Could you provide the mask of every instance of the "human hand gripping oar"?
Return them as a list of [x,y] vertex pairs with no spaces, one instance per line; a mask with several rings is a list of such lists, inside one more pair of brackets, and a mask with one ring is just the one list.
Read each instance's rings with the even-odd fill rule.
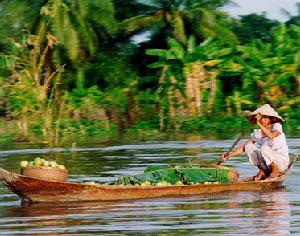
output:
[[[222,156],[226,158],[231,152],[233,149],[245,135],[251,128],[255,122],[255,119],[253,122],[253,120],[251,121],[250,122],[247,127],[241,134],[233,144],[227,152],[223,155]],[[217,164],[218,165],[219,165],[227,159],[223,160],[222,161],[221,157]]]

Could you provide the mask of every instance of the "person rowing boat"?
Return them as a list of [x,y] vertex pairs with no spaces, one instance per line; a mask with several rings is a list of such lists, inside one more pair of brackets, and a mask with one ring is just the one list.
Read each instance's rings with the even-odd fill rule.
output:
[[245,152],[248,157],[251,164],[258,167],[259,171],[252,179],[256,181],[275,178],[279,176],[281,172],[288,168],[289,162],[289,153],[285,135],[281,125],[284,120],[278,114],[269,104],[265,104],[246,116],[249,121],[257,124],[260,129],[254,129],[247,141],[231,152],[221,155],[220,162],[223,162],[234,156],[236,156]]

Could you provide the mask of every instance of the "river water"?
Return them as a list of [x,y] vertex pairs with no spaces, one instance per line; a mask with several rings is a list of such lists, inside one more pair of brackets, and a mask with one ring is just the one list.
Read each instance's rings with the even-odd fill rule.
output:
[[[93,234],[104,235],[213,235],[279,235],[300,234],[300,182],[299,164],[297,161],[283,187],[275,191],[239,192],[181,197],[170,197],[150,199],[122,201],[54,204],[29,204],[23,203],[13,194],[2,185],[0,185],[0,235],[89,235]],[[23,160],[32,160],[37,157],[53,160],[66,165],[70,172],[69,179],[73,181],[109,181],[117,177],[141,173],[147,165],[178,164],[190,162],[194,164],[211,164],[216,163],[220,154],[225,152],[235,140],[206,140],[198,142],[156,142],[133,145],[126,145],[70,149],[24,149],[0,151],[0,166],[10,171],[19,172],[19,162]],[[230,159],[225,165],[234,168],[239,171],[242,177],[252,176],[258,171],[250,165],[245,157]],[[291,153],[300,153],[300,138],[287,139]]]

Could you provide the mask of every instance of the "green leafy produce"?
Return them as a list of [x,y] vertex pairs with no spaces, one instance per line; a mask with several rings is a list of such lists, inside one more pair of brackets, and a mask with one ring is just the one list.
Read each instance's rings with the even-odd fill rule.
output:
[[203,168],[179,167],[180,166],[173,167],[163,166],[154,168],[152,167],[147,167],[144,173],[132,176],[128,176],[122,177],[115,181],[110,184],[115,185],[123,185],[146,186],[158,186],[181,185],[204,184],[213,184],[230,183],[229,174],[229,170],[225,169]]
[[184,168],[176,170],[182,175],[184,182],[193,182],[197,183],[212,182],[219,181],[223,183],[229,183],[230,181],[228,177],[229,171],[230,170],[207,168],[208,169],[203,168],[199,169],[193,168]]

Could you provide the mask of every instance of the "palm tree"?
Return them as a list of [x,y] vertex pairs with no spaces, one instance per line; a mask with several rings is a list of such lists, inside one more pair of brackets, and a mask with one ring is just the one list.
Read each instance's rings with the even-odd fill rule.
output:
[[79,62],[87,56],[90,55],[94,55],[96,51],[97,35],[98,29],[102,29],[99,34],[114,32],[115,28],[114,13],[114,8],[112,2],[109,0],[99,0],[95,1],[89,0],[83,1],[77,0],[73,1],[59,0],[49,0],[41,9],[41,15],[37,20],[36,26],[34,30],[36,35],[38,35],[42,41],[47,33],[51,34],[56,38],[61,49],[60,53],[64,53],[65,50],[68,59],[74,62]]
[[273,29],[273,34],[270,42],[264,43],[260,40],[253,41],[250,45],[244,46],[238,46],[238,51],[240,51],[244,66],[245,69],[242,78],[243,84],[243,88],[246,94],[250,95],[254,91],[256,91],[256,96],[251,99],[272,103],[277,106],[282,105],[293,104],[299,94],[299,90],[300,84],[299,80],[300,76],[299,72],[300,54],[300,46],[299,42],[300,36],[300,26],[293,26],[289,30],[283,24]]
[[212,37],[221,38],[229,43],[233,43],[237,42],[235,35],[230,31],[224,27],[218,19],[222,15],[215,9],[229,3],[229,0],[202,1],[192,0],[164,0],[160,1],[156,0],[151,0],[144,3],[146,9],[144,14],[129,18],[123,21],[119,25],[119,29],[129,35],[132,35],[145,30],[154,29],[170,32],[169,36],[174,37],[179,42],[185,45],[187,42],[188,35],[193,34],[202,40],[208,37]]

